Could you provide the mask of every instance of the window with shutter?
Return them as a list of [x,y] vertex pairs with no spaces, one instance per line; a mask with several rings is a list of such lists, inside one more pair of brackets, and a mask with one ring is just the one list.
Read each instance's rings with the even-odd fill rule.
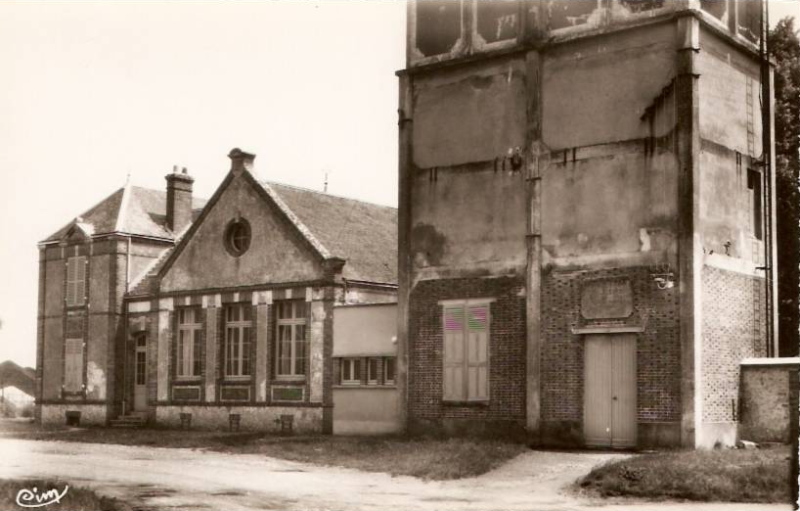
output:
[[80,392],[83,388],[83,349],[85,325],[85,314],[72,312],[66,317],[64,360],[64,390],[67,392]]
[[443,306],[443,341],[444,345],[443,382],[443,400],[448,401],[485,401],[489,400],[488,374],[489,308],[489,302],[466,301],[462,303],[449,303]]
[[85,283],[86,277],[86,271],[87,259],[84,255],[67,258],[67,265],[66,300],[68,306],[78,306],[83,305],[85,301],[86,287]]
[[80,392],[83,388],[83,339],[65,339],[65,357],[64,390],[67,392]]
[[464,307],[459,305],[454,307],[446,307],[444,311],[444,338],[443,399],[450,401],[460,401],[464,399],[464,358],[463,354],[464,336]]

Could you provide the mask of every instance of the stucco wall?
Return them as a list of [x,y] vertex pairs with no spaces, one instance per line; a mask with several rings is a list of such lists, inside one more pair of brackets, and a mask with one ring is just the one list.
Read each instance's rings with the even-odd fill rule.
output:
[[397,395],[397,389],[389,387],[381,388],[356,388],[336,387],[333,391],[334,408],[333,413],[333,434],[381,434],[394,433],[400,431]]
[[334,335],[333,357],[349,356],[377,356],[394,355],[396,351],[395,338],[396,334],[397,308],[396,304],[334,307]]
[[[322,278],[322,268],[308,247],[288,223],[282,219],[277,209],[267,204],[265,200],[246,179],[244,174],[233,176],[233,181],[224,189],[217,202],[207,211],[207,215],[163,278],[161,285],[162,292],[219,288],[229,288],[255,284],[305,281]],[[252,236],[248,251],[236,258],[228,252],[223,239],[227,225],[237,217],[245,218],[250,224]]]

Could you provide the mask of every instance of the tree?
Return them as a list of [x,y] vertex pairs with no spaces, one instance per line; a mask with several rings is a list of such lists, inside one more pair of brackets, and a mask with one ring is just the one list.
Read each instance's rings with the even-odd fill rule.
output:
[[800,324],[800,225],[800,194],[798,190],[800,170],[800,43],[793,18],[788,17],[779,21],[769,35],[768,44],[771,57],[776,62],[774,87],[775,101],[776,211],[778,274],[779,356],[797,356],[800,343],[798,328]]

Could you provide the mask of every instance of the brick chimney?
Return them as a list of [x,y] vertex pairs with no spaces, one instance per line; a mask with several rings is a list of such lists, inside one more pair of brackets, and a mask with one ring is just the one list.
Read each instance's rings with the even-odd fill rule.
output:
[[166,226],[174,233],[180,233],[192,220],[192,186],[194,179],[189,175],[185,166],[180,173],[178,167],[174,165],[172,173],[165,176],[167,184]]
[[253,163],[256,155],[242,151],[238,148],[234,148],[230,152],[228,156],[231,160],[231,171],[238,174],[245,170],[251,172],[252,172],[254,166]]

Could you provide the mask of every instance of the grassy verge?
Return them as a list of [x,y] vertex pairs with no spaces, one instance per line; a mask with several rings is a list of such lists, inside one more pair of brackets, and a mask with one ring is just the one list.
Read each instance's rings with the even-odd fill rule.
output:
[[764,449],[665,452],[645,455],[604,465],[595,469],[577,483],[583,489],[605,497],[616,496],[636,497],[657,500],[784,503],[790,500],[789,471],[789,446],[778,446]]
[[[88,489],[69,485],[67,492],[59,502],[50,504],[39,508],[56,511],[130,511],[131,507],[116,499],[101,496]],[[69,483],[64,481],[54,480],[30,479],[32,480],[0,480],[0,510],[23,510],[28,508],[17,505],[16,499],[19,492],[25,490],[32,491],[36,487],[36,495],[41,495],[50,490],[56,490],[60,495]],[[24,503],[35,504],[36,500],[30,501],[20,500]]]
[[299,436],[285,437],[256,433],[227,433],[208,431],[186,431],[163,429],[142,429],[138,430],[99,428],[43,428],[33,425],[5,424],[0,427],[0,435],[33,440],[47,440],[176,448],[198,448],[238,454],[253,454],[323,465],[344,467],[373,472],[385,472],[394,475],[408,475],[430,480],[445,480],[476,476],[487,472],[526,450],[525,446],[516,443],[481,439],[451,439],[387,437]]

